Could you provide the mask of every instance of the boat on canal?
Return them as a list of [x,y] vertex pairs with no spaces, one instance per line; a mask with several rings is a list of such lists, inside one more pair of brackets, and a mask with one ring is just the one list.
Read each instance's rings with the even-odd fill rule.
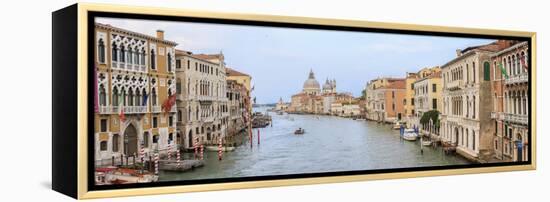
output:
[[394,131],[395,130],[399,130],[401,127],[402,125],[403,127],[404,123],[400,121],[396,121],[393,126]]
[[412,141],[416,141],[418,137],[418,135],[415,131],[414,129],[405,129],[404,132],[403,137],[405,140]]
[[305,130],[302,128],[297,129],[294,133],[296,135],[301,135],[305,133]]

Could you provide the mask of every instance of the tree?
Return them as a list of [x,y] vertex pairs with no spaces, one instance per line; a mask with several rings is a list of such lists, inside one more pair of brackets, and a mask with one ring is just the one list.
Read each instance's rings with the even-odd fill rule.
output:
[[366,89],[363,89],[361,92],[361,99],[366,99]]
[[423,114],[420,120],[420,125],[421,123],[424,127],[425,126],[430,123],[430,119],[431,120],[435,128],[439,128],[440,125],[439,120],[439,116],[440,112],[436,110],[430,110],[430,111],[423,113]]

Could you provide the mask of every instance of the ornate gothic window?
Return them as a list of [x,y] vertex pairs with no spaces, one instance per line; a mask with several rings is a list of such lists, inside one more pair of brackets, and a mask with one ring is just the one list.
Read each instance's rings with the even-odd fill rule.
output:
[[124,46],[122,46],[120,52],[120,62],[124,62],[122,63],[126,62],[125,57],[126,51]]
[[484,79],[486,81],[490,81],[490,66],[489,62],[484,62],[484,69],[483,67]]
[[128,99],[128,106],[133,106],[134,104],[134,96],[133,89],[131,88],[129,88]]
[[140,56],[141,60],[141,65],[145,65],[145,61],[146,53],[145,48],[143,48],[141,54],[141,58]]
[[118,60],[118,50],[117,46],[113,41],[112,46],[112,61],[113,61],[117,62]]
[[156,90],[154,87],[152,90],[152,98],[151,96],[152,104],[153,106],[157,106],[157,100],[156,102],[157,98],[157,95]]
[[119,103],[119,95],[117,87],[114,87],[112,95],[113,105],[118,105]]
[[98,44],[98,61],[101,63],[105,63],[105,45],[103,39],[99,39]]
[[103,84],[102,83],[99,87],[99,100],[100,106],[106,106],[106,95],[105,88]]

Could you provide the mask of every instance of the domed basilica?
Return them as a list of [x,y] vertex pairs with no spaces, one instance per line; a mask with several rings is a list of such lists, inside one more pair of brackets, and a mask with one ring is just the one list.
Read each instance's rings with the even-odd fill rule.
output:
[[[313,70],[310,70],[309,76],[307,80],[304,82],[302,91],[304,94],[311,95],[320,95],[321,91],[320,85],[318,81],[316,79]],[[336,79],[330,80],[327,78],[324,85],[323,86],[322,92],[323,94],[334,93],[336,92]]]

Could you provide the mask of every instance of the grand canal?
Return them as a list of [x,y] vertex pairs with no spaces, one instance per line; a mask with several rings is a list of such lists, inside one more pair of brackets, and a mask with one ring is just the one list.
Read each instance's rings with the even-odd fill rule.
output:
[[[278,115],[274,113],[270,113],[273,119],[273,126],[260,129],[260,145],[257,144],[257,129],[254,129],[253,148],[248,144],[241,145],[232,152],[224,153],[223,160],[219,162],[216,152],[205,152],[205,166],[191,171],[182,173],[166,172],[160,172],[160,181],[199,179],[237,177],[290,174],[341,171],[433,166],[465,164],[470,163],[458,156],[444,154],[440,148],[425,148],[422,155],[420,151],[419,141],[411,142],[401,140],[397,130],[392,130],[390,125],[331,116],[299,115]],[[305,129],[306,133],[302,135],[294,135],[293,131],[300,127]],[[184,156],[190,159],[190,154]]]

